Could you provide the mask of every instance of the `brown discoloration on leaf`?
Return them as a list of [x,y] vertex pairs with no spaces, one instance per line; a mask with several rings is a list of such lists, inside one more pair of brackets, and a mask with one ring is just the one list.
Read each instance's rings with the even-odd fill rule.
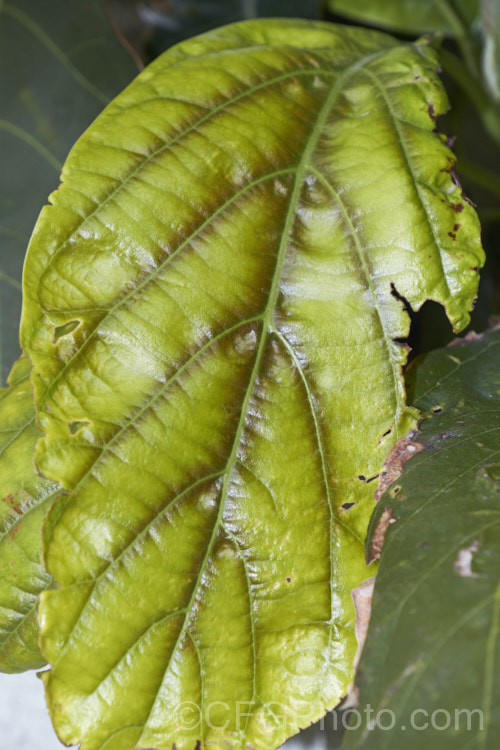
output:
[[467,335],[462,337],[458,337],[452,340],[447,346],[452,347],[466,343],[472,343],[480,341],[483,337],[483,334],[479,334],[474,331],[470,331]]
[[416,438],[418,432],[414,430],[398,440],[390,452],[380,476],[380,480],[377,488],[374,494],[375,500],[378,502],[383,493],[398,479],[402,472],[404,463],[417,453],[421,451],[423,447]]
[[367,564],[369,564],[375,560],[380,558],[383,546],[384,546],[385,538],[388,527],[397,520],[394,516],[394,512],[392,508],[388,507],[384,509],[384,510],[378,522],[372,537],[366,560]]
[[449,204],[451,209],[453,210],[457,213],[461,213],[464,209],[464,205],[461,203],[454,203],[452,202]]
[[22,501],[18,500],[13,494],[8,494],[2,498],[1,497],[1,502],[9,506],[13,510],[15,514],[19,515],[22,511]]
[[500,329],[500,316],[491,316],[489,320],[489,329],[481,334],[474,331],[471,331],[464,336],[455,338],[446,346],[451,347],[458,346],[464,344],[470,344],[481,341],[487,333]]
[[[475,208],[478,206],[466,195],[456,171],[456,164],[454,160],[450,160],[449,166],[440,170],[442,172],[449,173],[454,183],[460,190],[461,198],[470,205]],[[463,204],[459,203],[448,204],[454,209],[459,212],[463,210]],[[446,138],[446,144],[449,148],[453,147],[456,137]]]
[[20,526],[18,525],[14,527],[10,534],[9,543],[9,544],[13,542],[14,542],[15,539],[20,529]]
[[452,179],[455,184],[460,190],[462,199],[468,203],[475,208],[476,204],[471,200],[467,196],[464,191],[460,180],[456,172],[455,165],[450,170],[450,175]]

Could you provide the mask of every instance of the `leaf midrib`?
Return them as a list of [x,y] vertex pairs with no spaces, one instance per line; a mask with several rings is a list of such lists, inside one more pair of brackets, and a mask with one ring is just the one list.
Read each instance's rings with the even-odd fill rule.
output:
[[[40,277],[39,286],[43,284],[43,279],[55,260],[66,245],[76,234],[86,222],[94,216],[143,169],[158,156],[207,121],[234,104],[258,91],[287,79],[299,76],[320,75],[335,77],[340,82],[350,70],[353,73],[368,63],[386,54],[389,50],[384,50],[365,56],[352,65],[339,75],[338,71],[332,71],[320,68],[309,69],[297,69],[266,80],[259,84],[241,91],[235,96],[223,102],[198,119],[147,157],[101,200],[94,210],[83,218],[64,240],[55,247]],[[55,386],[66,370],[85,347],[96,331],[97,325],[52,380],[47,384],[40,399],[43,403],[53,394]],[[134,286],[130,293],[118,299],[114,306],[109,308],[99,323],[103,322],[131,296],[158,274],[173,253],[151,273],[148,273],[141,284]],[[214,213],[203,224],[199,226],[186,242],[190,241],[208,224],[214,219]],[[250,189],[255,182],[245,185],[240,192]],[[33,326],[30,341],[35,332],[35,326]],[[232,200],[237,198],[239,194],[232,196]],[[221,206],[216,213],[225,208]],[[73,312],[78,315],[78,309]],[[56,206],[49,209],[56,210]],[[43,306],[39,302],[41,311]]]
[[84,217],[64,240],[55,247],[40,278],[40,285],[43,281],[43,278],[67,243],[72,239],[85,223],[91,219],[133,179],[158,156],[167,151],[175,144],[197,129],[198,127],[227,109],[240,100],[248,97],[260,90],[292,77],[317,74],[333,76],[338,75],[334,72],[317,68],[313,70],[297,69],[266,80],[255,86],[248,88],[220,104],[196,120],[175,136],[171,138],[140,162],[137,167],[129,172],[103,199],[99,201],[95,209]]
[[[272,332],[272,322],[276,301],[280,286],[281,272],[289,240],[289,236],[295,219],[295,211],[302,187],[305,174],[318,139],[335,100],[346,80],[370,60],[387,52],[366,56],[348,68],[340,75],[321,109],[311,133],[307,146],[299,163],[295,170],[290,170],[296,172],[294,188],[290,200],[277,259],[276,268],[272,283],[268,302],[263,316],[263,325],[255,361],[250,377],[233,443],[232,449],[226,466],[218,513],[204,559],[193,587],[193,591],[186,609],[185,618],[167,664],[165,672],[148,715],[143,724],[145,729],[153,712],[167,671],[189,624],[193,605],[198,592],[199,584],[211,555],[221,526],[230,477],[235,464],[247,415],[248,406],[254,390],[268,339]],[[332,545],[334,540],[330,535],[330,564],[333,565]],[[334,518],[333,509],[329,500],[330,518]],[[300,75],[300,72],[289,73],[286,77]],[[248,95],[248,90],[239,96]],[[262,85],[270,85],[269,80]],[[70,641],[71,633],[66,643]]]
[[[139,292],[148,287],[183,250],[206,229],[211,226],[214,220],[225,211],[247,192],[257,186],[277,177],[292,173],[296,170],[292,167],[281,169],[268,173],[245,185],[220,206],[168,255],[154,270],[147,273],[140,283],[134,286],[124,295],[119,297],[115,304],[107,309],[106,313],[99,321],[53,379],[47,386],[42,397],[43,403],[53,395],[56,385],[73,363],[87,348],[94,337],[98,335],[103,323],[106,321],[130,299],[136,297]],[[76,317],[80,311],[76,309],[70,313]]]
[[[263,317],[260,339],[254,364],[246,390],[231,452],[226,466],[218,512],[206,552],[195,580],[191,597],[187,605],[183,624],[173,647],[151,708],[144,722],[144,730],[148,725],[149,721],[154,712],[162,686],[174,657],[189,625],[193,607],[197,598],[199,585],[211,555],[220,530],[223,526],[223,519],[229,484],[236,460],[248,414],[248,407],[253,394],[262,363],[265,350],[271,331],[277,298],[280,288],[282,270],[291,233],[296,217],[296,210],[303,184],[306,171],[310,164],[312,155],[332,107],[340,92],[345,81],[365,63],[364,60],[348,69],[337,79],[319,113],[305,149],[297,166],[294,187],[290,197],[268,301]],[[333,533],[329,534],[329,555],[331,571],[333,567]],[[330,527],[333,527],[333,509],[330,497],[327,496],[330,518]],[[333,597],[330,589],[330,601],[331,620],[333,620]],[[253,605],[251,594],[249,606]]]

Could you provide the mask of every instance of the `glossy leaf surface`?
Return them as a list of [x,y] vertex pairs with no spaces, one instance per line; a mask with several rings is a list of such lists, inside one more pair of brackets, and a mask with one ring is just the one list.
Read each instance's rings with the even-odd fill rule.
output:
[[30,364],[23,356],[15,365],[9,379],[10,386],[0,390],[0,672],[17,672],[42,666],[46,663],[39,650],[36,611],[39,592],[51,586],[51,579],[42,566],[41,557],[41,531],[43,520],[53,501],[60,492],[59,485],[41,478],[34,472],[33,453],[39,432],[36,427],[31,385],[29,380]]
[[12,363],[19,355],[18,331],[21,308],[21,283],[22,267],[31,232],[41,204],[58,184],[59,171],[70,147],[102,109],[137,73],[134,63],[120,45],[109,25],[100,0],[88,0],[83,4],[78,0],[14,0],[0,3],[0,152],[2,156],[2,168],[0,172],[0,383],[4,384]]
[[328,5],[332,12],[337,13],[353,20],[376,25],[413,36],[421,32],[440,32],[452,35],[461,35],[460,26],[470,28],[479,14],[479,0],[354,0],[329,0]]
[[53,508],[45,535],[46,564],[62,588],[44,595],[40,612],[44,654],[54,667],[45,677],[49,704],[60,738],[88,750],[206,745],[274,747],[338,702],[350,681],[356,647],[351,589],[367,577],[362,544],[372,505],[373,482],[391,445],[410,423],[400,371],[407,351],[393,340],[408,335],[409,319],[395,289],[416,309],[429,297],[443,303],[456,329],[466,325],[482,259],[476,216],[450,177],[453,155],[433,131],[434,117],[447,106],[432,53],[423,45],[403,46],[386,35],[329,25],[271,21],[235,25],[182,44],[155,61],[103,114],[76,145],[64,167],[62,184],[36,226],[26,265],[23,341],[32,358],[40,424],[45,433],[36,450],[39,469],[73,491]]
[[[376,582],[370,628],[359,670],[361,712],[370,704],[373,718],[380,709],[393,710],[395,727],[392,731],[368,730],[348,731],[342,748],[407,749],[452,750],[458,747],[493,748],[500,741],[500,680],[497,667],[500,649],[500,330],[496,330],[426,356],[412,369],[412,402],[426,417],[415,439],[424,448],[406,464],[402,478],[382,496],[371,524],[372,534],[384,513],[396,519],[387,530]],[[380,723],[389,723],[387,713]]]

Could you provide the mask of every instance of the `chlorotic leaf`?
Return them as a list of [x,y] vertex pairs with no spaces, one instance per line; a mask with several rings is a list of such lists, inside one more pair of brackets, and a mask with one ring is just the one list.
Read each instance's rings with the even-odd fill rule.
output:
[[3,167],[0,172],[0,383],[4,383],[12,363],[19,355],[18,329],[21,310],[21,276],[25,253],[40,204],[57,185],[62,162],[77,138],[103,108],[137,73],[137,69],[116,38],[108,22],[101,0],[51,0],[45,3],[38,0],[3,0],[0,4],[0,150]]
[[61,491],[59,485],[39,477],[34,471],[33,454],[39,432],[36,426],[32,391],[29,378],[30,364],[23,356],[14,366],[9,379],[9,387],[0,389],[0,671],[12,673],[37,668],[46,664],[39,650],[36,611],[39,593],[53,583],[41,563],[41,531],[43,520],[52,502]]
[[72,492],[53,506],[45,531],[45,559],[60,588],[43,595],[40,613],[43,652],[53,667],[44,677],[55,729],[65,743],[82,743],[82,750],[203,746],[273,747],[338,703],[350,680],[356,647],[351,590],[368,577],[362,544],[373,503],[374,482],[390,447],[415,419],[406,406],[402,375],[409,319],[402,297],[416,310],[429,298],[442,302],[455,328],[466,326],[483,258],[476,215],[450,176],[454,157],[434,129],[434,119],[448,104],[427,45],[403,45],[384,34],[326,24],[271,20],[238,24],[186,42],[163,55],[111,104],[74,147],[63,170],[62,185],[41,213],[26,260],[22,340],[34,363],[33,380],[40,424],[45,434],[36,447],[38,468]]
[[[402,446],[407,454],[415,456],[405,465],[402,476],[381,498],[371,523],[369,546],[378,535],[386,535],[376,582],[370,627],[357,678],[362,718],[370,706],[372,726],[363,718],[358,729],[347,732],[342,748],[387,750],[425,747],[429,750],[453,750],[458,747],[495,747],[500,739],[500,679],[496,665],[499,650],[500,592],[500,329],[478,336],[473,334],[449,348],[433,352],[414,364],[411,381],[412,402],[425,416],[420,432]],[[392,732],[380,729],[393,723]]]
[[479,15],[479,0],[355,0],[328,0],[328,6],[332,12],[345,16],[350,19],[376,25],[396,31],[409,34],[413,36],[421,32],[439,32],[452,35],[457,35],[457,26],[463,24],[466,28],[470,28]]

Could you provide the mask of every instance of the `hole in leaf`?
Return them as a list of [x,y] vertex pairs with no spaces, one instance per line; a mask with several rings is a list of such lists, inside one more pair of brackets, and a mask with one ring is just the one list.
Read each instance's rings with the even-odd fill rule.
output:
[[436,414],[442,412],[443,410],[441,406],[436,406],[431,409],[432,413]]
[[55,328],[54,335],[54,344],[61,338],[69,334],[75,330],[79,326],[81,322],[80,320],[71,320],[64,324]]
[[410,333],[408,342],[412,349],[411,360],[420,354],[439,348],[445,347],[455,336],[450,325],[443,306],[433,301],[427,300],[422,306],[418,312],[413,315]]
[[89,420],[83,420],[81,421],[76,421],[69,423],[68,427],[71,434],[74,435],[81,429],[89,424]]
[[391,295],[396,299],[402,303],[404,311],[409,315],[412,320],[414,312],[410,304],[406,298],[398,292],[393,281],[390,285],[391,287]]
[[397,485],[391,489],[390,492],[391,496],[394,497],[399,494],[400,490],[401,490],[401,486]]
[[346,502],[341,507],[343,510],[347,510],[357,504],[353,502]]

